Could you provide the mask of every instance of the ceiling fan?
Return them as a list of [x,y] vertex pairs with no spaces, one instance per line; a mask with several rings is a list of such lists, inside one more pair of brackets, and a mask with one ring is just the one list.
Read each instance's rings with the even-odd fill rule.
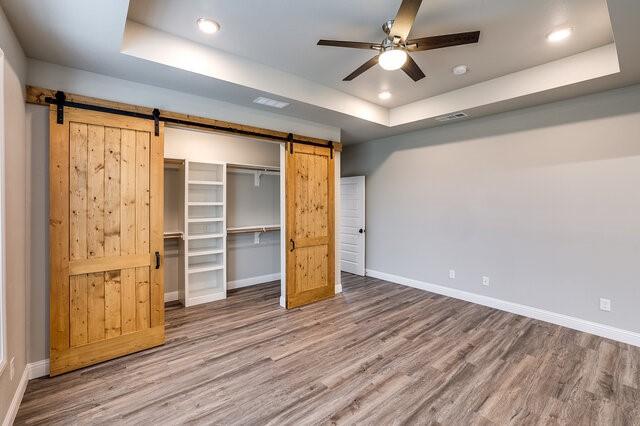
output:
[[317,44],[323,46],[328,46],[376,50],[380,53],[366,62],[342,80],[349,82],[378,63],[384,70],[396,70],[401,68],[407,75],[416,82],[426,76],[415,61],[409,56],[408,52],[422,51],[467,44],[478,43],[480,31],[467,32],[412,39],[408,37],[413,25],[422,0],[403,0],[395,18],[384,23],[382,29],[387,35],[381,43],[358,42],[334,40],[319,40]]

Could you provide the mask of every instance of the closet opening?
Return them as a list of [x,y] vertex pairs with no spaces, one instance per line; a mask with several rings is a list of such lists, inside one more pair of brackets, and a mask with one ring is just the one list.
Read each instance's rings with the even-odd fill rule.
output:
[[167,127],[165,133],[164,190],[164,222],[165,302],[177,302],[186,307],[223,299],[234,289],[275,282],[281,279],[281,205],[284,201],[280,169],[281,152],[285,148],[280,144],[203,131]]

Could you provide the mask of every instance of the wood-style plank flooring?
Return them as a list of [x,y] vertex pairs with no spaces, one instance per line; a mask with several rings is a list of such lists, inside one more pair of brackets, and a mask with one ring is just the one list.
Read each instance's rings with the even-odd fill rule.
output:
[[431,424],[640,424],[640,349],[546,323],[371,278],[343,274],[343,293],[333,299],[290,311],[278,307],[279,283],[274,283],[233,291],[227,300],[186,309],[176,305],[167,309],[167,343],[163,346],[50,379],[36,379],[29,383],[15,424],[47,423],[142,424],[212,423],[217,424]]

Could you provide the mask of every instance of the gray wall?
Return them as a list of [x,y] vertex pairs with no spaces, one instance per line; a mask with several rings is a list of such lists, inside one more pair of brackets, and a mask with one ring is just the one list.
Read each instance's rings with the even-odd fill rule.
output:
[[[347,147],[343,153],[342,176],[366,175],[366,267],[373,270],[449,287],[572,316],[640,333],[640,124],[640,85],[623,89],[475,120],[471,120]],[[611,298],[612,312],[599,311],[599,297]],[[481,286],[482,275],[490,277],[490,287]],[[456,269],[456,280],[449,280],[448,269]]]
[[[28,172],[24,94],[24,81],[26,73],[26,58],[1,8],[0,9],[0,47],[4,55],[4,65],[0,76],[3,80],[2,107],[4,128],[0,127],[0,131],[4,130],[4,155],[2,169],[5,178],[3,214],[3,248],[5,253],[3,279],[6,289],[6,322],[7,366],[0,374],[0,423],[4,420],[26,366],[26,325],[25,300],[27,289],[27,258],[28,240],[27,178]],[[15,373],[13,379],[10,378],[10,369],[8,363],[14,358]]]
[[[227,227],[235,227],[261,225],[272,225],[280,223],[280,175],[262,175],[259,188],[254,185],[254,176],[249,174],[227,173]],[[260,242],[255,245],[254,234],[229,234],[227,240],[227,277],[229,289],[234,287],[233,281],[243,280],[280,273],[280,232],[268,232],[260,234]]]
[[29,270],[30,275],[29,290],[29,296],[27,300],[28,362],[40,361],[49,357],[49,262],[48,252],[49,242],[48,228],[49,194],[48,164],[49,160],[49,130],[48,123],[49,119],[48,108],[27,104],[26,108],[27,114],[30,119],[30,157],[31,165],[30,169],[31,204]]

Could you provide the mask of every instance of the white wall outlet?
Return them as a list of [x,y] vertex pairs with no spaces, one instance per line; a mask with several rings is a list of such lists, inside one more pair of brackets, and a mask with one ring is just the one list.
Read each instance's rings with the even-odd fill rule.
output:
[[455,270],[451,269],[450,271],[449,269],[449,278],[451,279],[455,279]]
[[611,312],[611,303],[610,299],[600,298],[600,310],[609,312],[610,310]]
[[490,280],[488,276],[483,276],[482,279],[482,285],[485,286],[489,286],[489,284]]
[[15,357],[12,357],[10,361],[9,369],[9,373],[10,381],[13,381],[15,373]]

